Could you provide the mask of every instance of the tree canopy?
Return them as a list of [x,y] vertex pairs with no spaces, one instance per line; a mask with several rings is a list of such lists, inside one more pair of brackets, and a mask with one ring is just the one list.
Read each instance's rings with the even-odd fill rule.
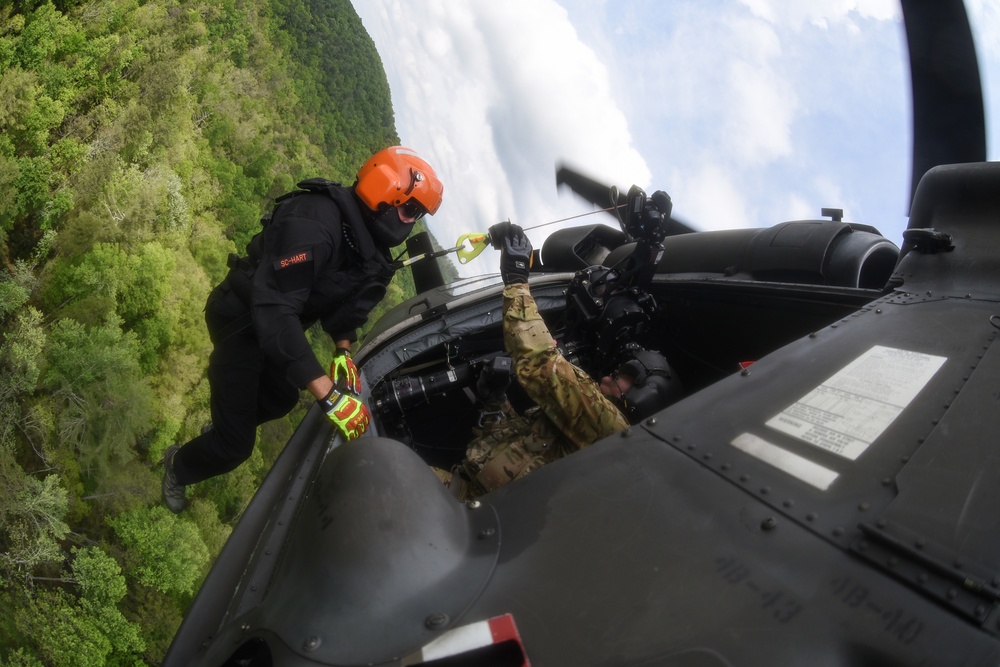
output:
[[[0,5],[0,609],[0,665],[158,664],[215,555],[302,413],[268,425],[252,458],[236,471],[201,485],[184,516],[174,516],[159,505],[160,459],[166,447],[196,435],[208,419],[207,357],[210,347],[202,313],[207,292],[225,275],[227,254],[243,250],[272,201],[302,179],[318,176],[349,183],[366,157],[398,141],[383,63],[348,0],[18,0]],[[389,289],[396,303],[413,291],[405,270]],[[314,337],[319,354],[330,353],[326,343]]]

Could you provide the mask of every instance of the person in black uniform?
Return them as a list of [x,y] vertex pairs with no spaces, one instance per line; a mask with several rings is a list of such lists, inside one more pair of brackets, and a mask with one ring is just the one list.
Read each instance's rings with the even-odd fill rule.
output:
[[[317,178],[301,182],[299,190],[281,197],[264,228],[248,245],[248,258],[231,257],[228,277],[210,293],[206,306],[206,322],[214,347],[209,360],[212,425],[184,446],[169,446],[164,454],[163,501],[172,512],[180,513],[187,504],[184,487],[233,470],[251,455],[259,425],[290,413],[304,388],[319,401],[329,418],[349,441],[366,432],[371,416],[360,398],[360,380],[348,350],[372,308],[380,301],[393,274],[388,250],[406,240],[416,220],[439,209],[444,188],[431,166],[412,150],[398,145],[379,151],[360,168],[355,184],[349,188]],[[306,339],[305,330],[317,321],[336,343],[337,352],[327,375]]]

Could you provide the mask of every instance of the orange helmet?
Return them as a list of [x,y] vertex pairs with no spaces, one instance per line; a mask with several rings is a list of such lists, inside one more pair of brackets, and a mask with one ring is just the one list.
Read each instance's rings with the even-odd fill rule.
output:
[[433,215],[438,209],[442,200],[443,186],[432,167],[412,149],[401,146],[394,146],[382,150],[373,155],[357,172],[356,193],[371,210],[375,211],[379,209],[381,204],[399,206],[413,199],[428,213]]

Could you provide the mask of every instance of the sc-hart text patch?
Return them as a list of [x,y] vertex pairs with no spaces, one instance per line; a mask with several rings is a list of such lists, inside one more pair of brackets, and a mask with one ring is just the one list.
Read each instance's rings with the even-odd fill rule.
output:
[[273,266],[278,287],[282,292],[286,292],[309,287],[313,278],[313,254],[311,250],[304,250],[290,253],[281,257],[274,262]]

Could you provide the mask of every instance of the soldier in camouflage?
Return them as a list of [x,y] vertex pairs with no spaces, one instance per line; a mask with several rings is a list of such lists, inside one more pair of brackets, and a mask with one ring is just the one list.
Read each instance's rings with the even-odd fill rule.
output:
[[496,489],[546,464],[627,428],[630,422],[619,406],[624,404],[630,391],[640,385],[654,394],[655,407],[662,407],[676,392],[666,361],[656,353],[644,353],[645,366],[633,362],[622,367],[621,371],[597,381],[563,357],[540,315],[527,283],[532,251],[531,245],[521,228],[509,223],[502,223],[490,229],[491,240],[501,248],[501,274],[504,282],[503,329],[505,346],[511,357],[514,376],[537,406],[518,416],[504,399],[497,413],[498,419],[483,426],[469,446],[464,460],[450,472],[437,470],[438,475],[460,500],[467,500]]

